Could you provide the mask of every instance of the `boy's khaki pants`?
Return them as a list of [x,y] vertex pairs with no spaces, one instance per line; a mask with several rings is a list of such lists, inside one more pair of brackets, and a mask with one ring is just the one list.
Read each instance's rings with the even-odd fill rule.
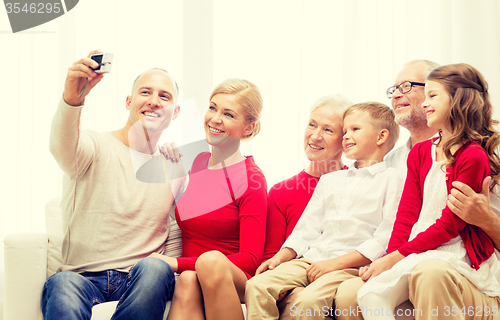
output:
[[[328,316],[338,319],[362,319],[361,311],[357,310],[357,292],[364,283],[359,277],[357,269],[351,268],[327,273],[312,283],[307,279],[306,269],[312,262],[306,259],[302,258],[283,263],[273,270],[269,270],[250,279],[246,284],[245,301],[248,313],[247,320],[276,319],[280,318],[279,310],[276,301],[280,293],[296,288],[305,288],[296,295],[293,304],[282,318],[303,319],[324,319]],[[335,307],[331,306],[335,300]]]

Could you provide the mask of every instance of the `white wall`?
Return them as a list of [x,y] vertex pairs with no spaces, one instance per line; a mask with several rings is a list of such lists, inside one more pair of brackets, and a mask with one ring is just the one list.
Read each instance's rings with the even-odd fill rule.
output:
[[[261,89],[264,99],[264,108],[261,134],[244,146],[244,151],[255,155],[256,161],[262,167],[270,185],[295,174],[307,165],[302,149],[302,140],[310,105],[320,97],[328,94],[341,93],[354,102],[374,101],[389,103],[384,91],[392,85],[395,77],[404,63],[416,59],[427,59],[443,64],[466,62],[471,64],[481,71],[490,85],[496,119],[500,117],[500,1],[443,1],[427,0],[415,1],[381,0],[334,1],[326,0],[305,1],[299,0],[276,0],[272,1],[256,0],[242,5],[241,1],[220,0],[214,1],[213,36],[214,85],[227,77],[242,77],[254,82]],[[402,129],[402,143],[408,136],[407,131]]]

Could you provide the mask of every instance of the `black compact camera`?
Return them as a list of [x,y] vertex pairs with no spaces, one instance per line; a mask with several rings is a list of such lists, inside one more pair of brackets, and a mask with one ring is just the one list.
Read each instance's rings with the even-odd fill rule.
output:
[[93,54],[90,59],[92,59],[98,63],[99,63],[99,67],[92,70],[99,74],[102,73],[109,73],[111,70],[113,55],[112,53],[101,53],[97,54]]

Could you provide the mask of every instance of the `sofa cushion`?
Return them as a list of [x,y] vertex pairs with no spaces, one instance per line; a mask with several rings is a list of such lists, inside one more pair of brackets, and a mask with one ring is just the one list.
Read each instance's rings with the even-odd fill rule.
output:
[[164,255],[171,257],[180,257],[182,253],[182,246],[181,231],[175,219],[170,219],[170,228],[168,237],[165,244],[165,250]]
[[51,200],[46,204],[45,209],[45,214],[46,228],[48,240],[47,265],[47,278],[54,274],[57,270],[62,264],[62,244],[63,238],[61,213],[60,204],[62,198],[58,197]]
[[[117,306],[118,302],[119,301],[111,301],[113,302],[108,302],[95,305],[92,309],[92,315],[91,320],[110,320]],[[167,318],[170,307],[171,301],[167,301],[166,309],[164,315],[163,319],[165,320]]]
[[22,319],[35,320],[42,319],[41,304],[42,291],[46,278],[47,249],[48,243],[46,234],[21,233],[7,235],[4,240],[5,276],[4,316],[6,320],[13,320]]

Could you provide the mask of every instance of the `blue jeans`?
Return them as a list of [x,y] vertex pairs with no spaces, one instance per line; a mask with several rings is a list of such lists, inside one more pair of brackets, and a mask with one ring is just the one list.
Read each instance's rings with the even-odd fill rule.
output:
[[116,310],[113,315],[112,320],[140,319],[149,320],[162,320],[167,300],[172,299],[175,283],[174,272],[166,262],[157,258],[149,257],[139,261],[129,274],[112,270],[97,272],[88,272],[78,273],[66,271],[54,274],[46,282],[43,290],[42,301],[42,310],[45,320],[90,320],[93,306],[100,303],[119,300]]

